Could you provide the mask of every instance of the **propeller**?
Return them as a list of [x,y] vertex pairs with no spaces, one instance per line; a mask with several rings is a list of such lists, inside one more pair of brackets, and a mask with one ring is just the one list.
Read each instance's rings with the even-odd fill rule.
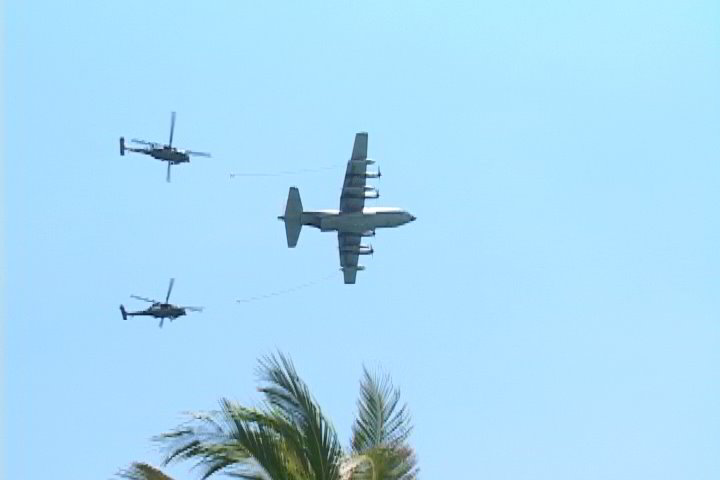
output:
[[155,300],[149,299],[144,297],[133,295],[132,295],[129,297],[136,299],[144,301],[150,303],[160,303]]
[[171,182],[171,167],[172,163],[168,161],[168,164],[166,178],[166,182],[169,183]]
[[171,129],[170,134],[168,147],[171,147],[172,145],[174,130],[176,116],[176,112],[173,111],[171,114]]
[[185,150],[184,154],[185,153],[188,155],[202,157],[207,157],[207,158],[211,157],[211,154],[209,153],[192,151],[188,150]]
[[168,290],[166,297],[165,303],[169,303],[168,302],[171,292],[172,291],[175,279],[171,277]]

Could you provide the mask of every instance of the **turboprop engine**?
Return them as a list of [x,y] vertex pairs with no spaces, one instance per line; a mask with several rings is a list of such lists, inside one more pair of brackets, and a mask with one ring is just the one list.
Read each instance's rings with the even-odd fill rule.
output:
[[352,172],[351,174],[352,176],[368,178],[381,178],[381,173],[379,169],[376,171],[368,171],[360,173],[359,171],[358,173]]
[[365,158],[363,159],[352,159],[351,162],[353,163],[363,165],[361,164],[368,165],[374,164],[376,163],[375,160],[369,158]]
[[342,248],[342,253],[351,253],[361,255],[371,255],[375,252],[371,245],[360,245],[356,246],[352,245],[350,246],[346,246]]
[[343,194],[354,198],[375,199],[379,198],[379,191],[375,187],[371,186],[366,186],[362,187],[345,187]]
[[349,266],[341,267],[340,270],[343,271],[361,271],[365,270],[365,267],[361,265],[356,265],[358,266]]

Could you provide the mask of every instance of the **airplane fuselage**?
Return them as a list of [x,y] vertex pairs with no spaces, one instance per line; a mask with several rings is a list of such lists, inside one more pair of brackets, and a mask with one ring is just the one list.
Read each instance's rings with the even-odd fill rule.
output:
[[335,231],[343,233],[370,234],[378,228],[390,228],[399,226],[412,221],[416,218],[408,212],[400,208],[377,207],[373,208],[365,208],[360,212],[345,213],[338,210],[323,210],[302,212],[302,224],[314,227],[326,232]]

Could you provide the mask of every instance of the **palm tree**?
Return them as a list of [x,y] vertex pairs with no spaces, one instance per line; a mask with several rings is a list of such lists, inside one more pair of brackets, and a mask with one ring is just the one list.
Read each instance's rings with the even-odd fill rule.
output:
[[[189,422],[156,438],[166,449],[164,464],[186,460],[194,462],[201,472],[203,480],[217,473],[225,473],[245,480],[415,480],[418,472],[416,457],[407,440],[412,429],[410,417],[405,405],[399,406],[400,394],[387,376],[371,375],[365,368],[361,382],[357,417],[352,428],[351,449],[343,451],[335,430],[311,395],[307,386],[299,377],[291,360],[280,353],[261,359],[258,372],[262,384],[259,390],[264,396],[264,402],[260,408],[245,407],[224,398],[219,411],[193,414]],[[160,471],[144,464],[133,464],[133,469],[122,472],[130,480],[172,480]]]

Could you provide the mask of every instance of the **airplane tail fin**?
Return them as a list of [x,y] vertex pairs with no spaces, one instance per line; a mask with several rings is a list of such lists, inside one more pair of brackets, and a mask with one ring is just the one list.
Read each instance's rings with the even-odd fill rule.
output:
[[120,137],[120,155],[123,156],[124,156],[125,152],[125,141],[124,137]]
[[123,305],[120,305],[120,309],[123,319],[123,320],[127,320],[127,313]]
[[296,187],[290,187],[284,216],[278,217],[285,222],[286,235],[288,247],[292,248],[296,246],[298,241],[302,226],[302,218],[303,208],[300,196],[299,191]]

